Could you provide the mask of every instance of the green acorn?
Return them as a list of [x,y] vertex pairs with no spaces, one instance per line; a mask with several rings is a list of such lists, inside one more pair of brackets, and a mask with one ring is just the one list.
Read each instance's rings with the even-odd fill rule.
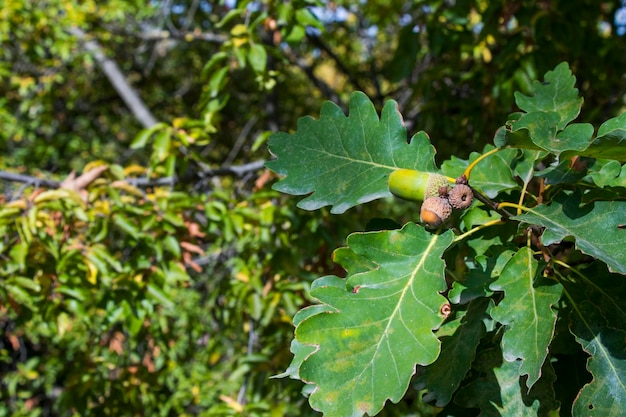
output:
[[405,169],[398,169],[390,174],[388,181],[389,189],[391,193],[400,198],[411,201],[423,201],[430,197],[436,197],[441,194],[446,195],[450,182],[446,176],[434,173]]

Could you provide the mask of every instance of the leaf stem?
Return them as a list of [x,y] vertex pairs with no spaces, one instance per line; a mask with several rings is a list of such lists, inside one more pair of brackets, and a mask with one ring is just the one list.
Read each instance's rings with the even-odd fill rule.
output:
[[509,219],[513,215],[505,210],[500,209],[500,205],[504,203],[498,203],[494,202],[487,197],[475,189],[473,189],[473,195],[480,201],[484,204],[491,209],[496,211],[502,215],[505,219]]
[[479,225],[460,235],[455,237],[452,242],[457,242],[462,240],[467,237],[481,230],[492,226],[506,223],[503,220],[499,219],[495,220],[493,220],[483,224]]
[[521,215],[522,211],[522,209],[520,208],[523,204],[524,198],[527,191],[527,189],[529,182],[524,181],[524,184],[520,194],[520,198],[518,204],[520,207],[517,208],[517,214],[518,216]]
[[[552,258],[554,259],[550,260],[555,264],[565,268],[569,270],[580,278],[585,281],[587,281],[587,279],[585,275],[581,273],[578,269],[560,260]],[[564,279],[566,278],[563,275],[559,273],[559,276]],[[572,281],[570,278],[568,281]]]
[[518,214],[521,214],[522,211],[530,211],[531,209],[521,204],[508,202],[500,202],[502,203],[497,203],[497,209],[501,208],[506,207],[516,208],[518,210]]
[[466,168],[463,175],[469,180],[472,169],[481,161],[485,158],[501,150],[501,148],[495,148],[481,155]]

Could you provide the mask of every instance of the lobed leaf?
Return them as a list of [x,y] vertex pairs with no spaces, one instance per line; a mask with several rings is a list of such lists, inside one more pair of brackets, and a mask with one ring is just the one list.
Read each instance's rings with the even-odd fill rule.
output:
[[623,416],[626,402],[626,333],[623,328],[618,330],[608,327],[606,321],[600,312],[600,308],[588,301],[584,301],[576,306],[571,329],[577,341],[590,356],[587,361],[587,367],[593,378],[591,382],[585,385],[578,395],[574,402],[572,411],[574,416],[590,416],[614,417]]
[[[480,161],[472,171],[470,182],[473,187],[478,189],[489,197],[494,198],[500,192],[518,187],[518,183],[515,181],[511,167],[518,151],[511,149],[506,149],[498,152]],[[470,164],[478,158],[481,154],[477,152],[472,152],[468,160],[464,160],[454,157],[442,164],[442,173],[450,177],[455,178],[459,177]],[[484,148],[483,153],[487,152],[494,148],[489,145]]]
[[442,407],[447,404],[470,368],[475,355],[476,349],[481,338],[485,333],[485,326],[483,322],[485,310],[488,304],[488,298],[482,298],[471,302],[467,312],[463,317],[447,323],[443,327],[453,324],[457,327],[452,334],[445,336],[440,336],[442,347],[440,356],[434,363],[426,367],[423,374],[416,379],[416,388],[420,390],[426,388],[429,392],[422,398],[424,402],[435,401],[435,406]]
[[[619,116],[608,120],[601,125],[599,129],[596,137],[583,152],[579,152],[580,155],[596,158],[607,158],[620,161],[626,161],[626,112]],[[564,157],[571,156],[568,152]]]
[[567,124],[574,120],[580,112],[584,100],[578,94],[578,89],[574,87],[576,79],[566,62],[561,62],[554,70],[546,72],[543,82],[534,81],[532,87],[532,96],[527,96],[517,92],[515,94],[515,101],[519,108],[529,114],[537,112],[549,114],[551,112],[556,113],[558,117],[555,126],[558,130],[563,130]]
[[542,205],[529,209],[523,214],[513,218],[532,224],[537,224],[546,228],[542,237],[542,244],[549,245],[570,237],[574,237],[578,248],[585,253],[604,261],[612,271],[626,275],[626,230],[622,227],[626,210],[626,202],[620,201],[598,201],[581,206],[581,194],[577,192],[571,194],[561,193],[557,194],[550,205]]
[[521,364],[519,369],[520,375],[528,375],[527,383],[529,388],[538,381],[541,374],[541,369],[548,353],[548,347],[552,339],[557,316],[553,308],[560,298],[562,291],[562,285],[542,277],[538,262],[533,257],[533,251],[527,247],[523,247],[506,264],[499,278],[489,286],[493,290],[506,292],[503,300],[490,311],[491,317],[505,326],[505,330],[502,340],[502,351],[505,359],[510,362],[521,359]]
[[[347,281],[328,277],[317,280],[310,293],[323,304],[322,311],[306,318],[296,327],[296,341],[307,346],[313,346],[317,349],[300,364],[299,375],[303,381],[314,384],[316,388],[310,397],[311,407],[333,417],[373,415],[380,411],[387,400],[398,402],[406,391],[417,364],[425,365],[433,362],[439,356],[440,342],[432,331],[440,326],[444,319],[439,309],[448,302],[440,293],[445,290],[443,253],[452,241],[453,233],[431,234],[420,226],[410,223],[400,230],[351,234],[347,239],[348,249],[355,254],[349,257],[344,248],[341,260],[348,273]],[[371,269],[363,259],[369,259],[376,267]]]
[[609,326],[615,329],[626,329],[626,306],[623,301],[626,297],[626,281],[621,275],[610,273],[607,267],[603,262],[595,261],[583,270],[579,270],[576,275],[578,279],[574,281],[571,279],[563,280],[563,284],[569,296],[574,299],[579,303],[587,301],[595,305],[600,311]]
[[542,379],[527,394],[525,389],[521,389],[520,370],[520,365],[518,361],[510,362],[502,360],[501,352],[497,348],[492,348],[481,351],[473,365],[479,376],[468,384],[460,389],[455,397],[455,403],[468,408],[480,408],[480,417],[529,416],[548,416],[549,410],[557,409],[558,405],[554,398],[554,393],[550,388],[551,383],[556,379],[549,362],[545,364]]
[[278,158],[265,164],[268,168],[285,177],[273,186],[275,190],[294,195],[310,195],[298,203],[299,208],[314,210],[331,204],[331,213],[342,213],[353,206],[391,195],[387,185],[387,177],[394,170],[401,168],[432,172],[436,171],[434,160],[435,152],[425,132],[420,132],[407,144],[405,127],[394,100],[386,102],[379,120],[374,106],[364,93],[356,92],[351,95],[348,116],[336,105],[330,102],[323,103],[319,121],[309,117],[300,118],[295,134],[281,132],[273,134],[269,140],[269,150]]
[[579,114],[584,100],[578,95],[578,90],[574,87],[576,80],[567,63],[561,63],[552,71],[547,72],[543,82],[534,81],[532,89],[532,96],[526,96],[516,91],[515,96],[516,103],[523,112],[511,114],[506,124],[497,131],[493,142],[499,147],[509,146],[518,148],[549,151],[558,155],[564,152],[571,154],[580,154],[589,147],[594,130],[592,125],[587,123],[577,124],[570,124]]
[[[465,275],[454,281],[451,288],[448,293],[448,297],[451,302],[457,304],[464,304],[474,299],[482,297],[490,297],[494,292],[489,288],[490,284],[498,278],[506,264],[514,254],[513,250],[493,244],[488,249],[488,254],[476,255],[474,264],[469,267]],[[493,243],[489,239],[488,242]]]

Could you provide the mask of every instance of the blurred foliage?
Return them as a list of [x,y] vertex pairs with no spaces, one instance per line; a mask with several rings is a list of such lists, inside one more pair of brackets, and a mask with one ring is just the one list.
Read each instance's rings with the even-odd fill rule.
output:
[[[355,220],[376,217],[377,202],[362,208],[361,215],[311,217],[268,189],[274,178],[246,164],[267,157],[264,142],[272,131],[294,129],[299,115],[316,113],[326,98],[345,108],[352,90],[365,90],[379,108],[388,97],[397,100],[410,132],[426,129],[442,157],[481,149],[509,113],[513,90],[528,91],[530,81],[560,61],[569,61],[587,101],[582,121],[599,122],[620,111],[624,104],[624,23],[617,19],[621,1],[427,1],[241,1],[176,0],[147,2],[111,0],[62,1],[0,0],[0,170],[60,182],[73,170],[89,174],[105,164],[108,168],[87,185],[46,189],[33,180],[24,184],[4,181],[0,209],[0,404],[0,415],[306,415],[299,384],[267,379],[289,364],[290,316],[307,302],[306,290],[312,278],[333,270],[330,254],[348,232],[366,228]],[[84,41],[94,41],[119,68],[159,123],[145,130],[114,89]],[[388,410],[400,415],[416,408],[404,402]],[[407,205],[397,204],[398,215],[411,216]],[[87,38],[77,40],[70,29],[81,29]],[[225,169],[242,163],[240,172]]]

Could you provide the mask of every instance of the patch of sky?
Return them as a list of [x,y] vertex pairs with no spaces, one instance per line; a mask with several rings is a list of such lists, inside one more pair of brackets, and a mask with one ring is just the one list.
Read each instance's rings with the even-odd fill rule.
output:
[[472,29],[473,33],[477,35],[480,34],[484,26],[484,24],[481,20],[481,22],[477,22],[473,27]]
[[626,1],[622,1],[622,7],[616,11],[614,20],[616,28],[616,32],[618,36],[623,36],[626,32]]
[[335,8],[316,6],[310,8],[310,11],[324,24],[328,23],[343,22],[347,20],[349,15],[349,11],[345,8],[343,6],[339,6]]

